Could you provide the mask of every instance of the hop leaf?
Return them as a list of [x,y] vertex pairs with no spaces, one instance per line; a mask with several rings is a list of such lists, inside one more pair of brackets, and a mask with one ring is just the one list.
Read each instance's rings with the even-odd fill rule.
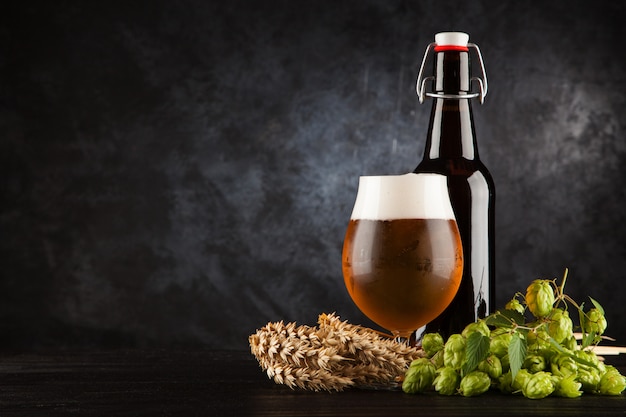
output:
[[463,374],[468,374],[476,368],[480,362],[487,358],[489,353],[490,339],[479,331],[474,331],[467,339],[465,353],[465,361],[462,367]]
[[492,314],[485,319],[485,322],[487,325],[494,326],[501,328],[511,328],[517,325],[523,325],[525,321],[523,314],[515,310],[510,310],[506,309],[504,310],[500,310]]
[[515,380],[516,376],[518,372],[522,367],[523,363],[525,359],[527,347],[526,340],[519,334],[517,333],[512,336],[508,349],[509,362],[513,380]]

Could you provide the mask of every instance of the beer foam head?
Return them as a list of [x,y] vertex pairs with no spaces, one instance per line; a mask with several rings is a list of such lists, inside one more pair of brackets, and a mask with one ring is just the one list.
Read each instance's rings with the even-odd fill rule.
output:
[[351,219],[385,220],[419,218],[448,219],[454,219],[453,211],[450,203],[446,177],[438,174],[419,174],[412,173],[401,175],[377,176],[360,176],[356,200]]

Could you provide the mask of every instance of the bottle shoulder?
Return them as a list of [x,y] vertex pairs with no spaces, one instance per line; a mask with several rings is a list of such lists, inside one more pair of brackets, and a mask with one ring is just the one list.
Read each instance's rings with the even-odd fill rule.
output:
[[469,177],[473,175],[474,173],[479,172],[484,176],[487,182],[493,183],[492,177],[489,171],[480,159],[474,159],[470,160],[465,158],[438,158],[436,159],[425,159],[420,162],[414,171],[416,173],[436,173],[448,176],[456,176]]

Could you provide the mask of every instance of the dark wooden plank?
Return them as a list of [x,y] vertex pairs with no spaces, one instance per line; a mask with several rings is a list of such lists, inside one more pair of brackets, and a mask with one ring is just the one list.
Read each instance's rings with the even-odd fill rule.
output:
[[[455,416],[532,416],[536,415],[567,416],[626,416],[626,396],[610,397],[587,395],[577,399],[548,398],[541,400],[530,400],[517,396],[507,396],[494,392],[474,398],[448,397],[431,394],[412,396],[398,392],[353,390],[337,393],[296,391],[275,384],[266,377],[248,352],[184,351],[147,351],[136,350],[101,352],[53,352],[10,355],[0,355],[0,416],[79,415],[83,416],[100,415],[131,416],[143,415],[262,416],[376,416],[392,414],[397,416],[420,415]],[[626,363],[623,356],[606,359],[624,372]]]

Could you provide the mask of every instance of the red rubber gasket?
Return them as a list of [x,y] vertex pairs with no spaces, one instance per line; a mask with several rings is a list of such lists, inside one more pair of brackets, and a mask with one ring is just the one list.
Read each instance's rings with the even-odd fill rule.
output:
[[469,51],[468,47],[467,46],[455,45],[436,45],[434,48],[435,52],[446,51],[465,51],[465,52]]

